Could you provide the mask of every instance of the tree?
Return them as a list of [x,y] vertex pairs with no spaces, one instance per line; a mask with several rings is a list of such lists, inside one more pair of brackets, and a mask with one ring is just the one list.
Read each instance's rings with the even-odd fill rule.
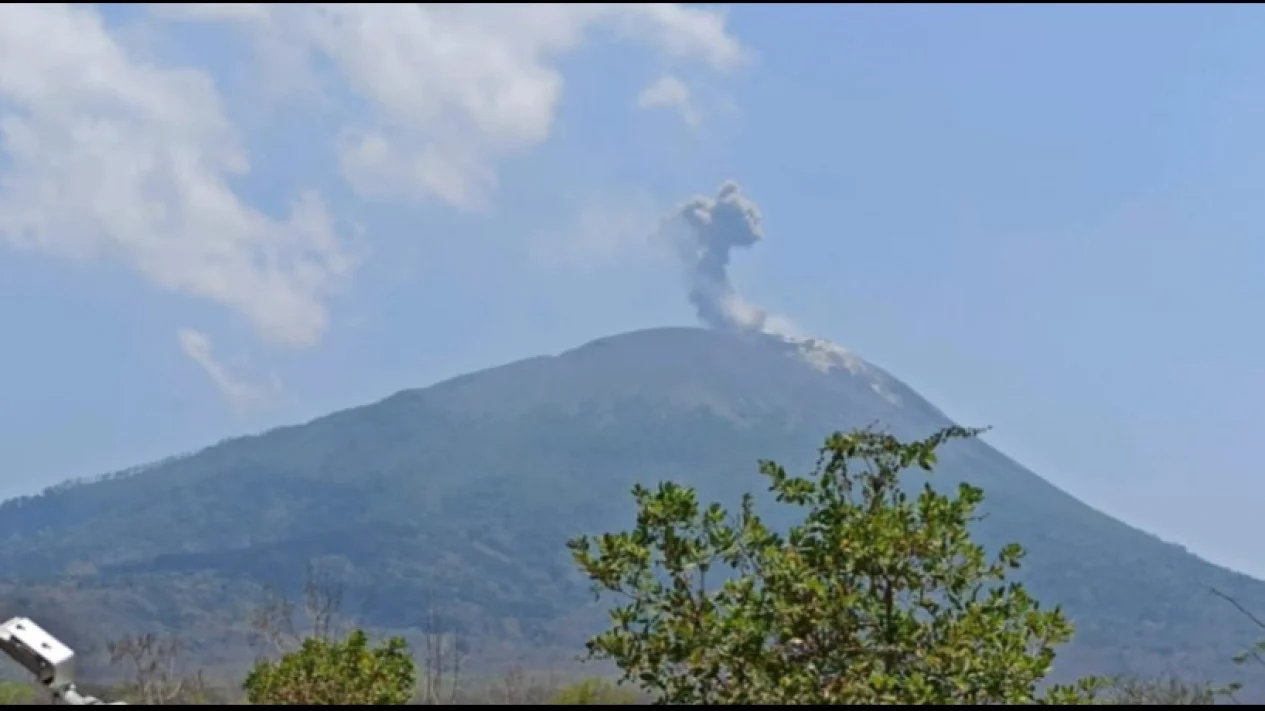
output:
[[[821,449],[816,469],[807,477],[792,476],[772,461],[759,464],[778,502],[802,508],[803,520],[781,536],[763,523],[749,494],[734,519],[717,503],[701,509],[695,490],[668,482],[651,491],[639,485],[632,491],[639,511],[633,531],[578,538],[568,543],[577,564],[593,581],[596,596],[608,591],[624,598],[611,612],[612,628],[588,641],[589,658],[613,660],[623,673],[622,681],[639,685],[661,704],[845,703],[1076,703],[1091,698],[1096,688],[1092,679],[1073,688],[1055,687],[1039,697],[1035,688],[1051,668],[1055,647],[1071,638],[1072,628],[1059,609],[1043,610],[1019,583],[1006,583],[1006,573],[1019,566],[1024,553],[1018,545],[1007,545],[991,561],[967,531],[982,500],[982,490],[963,483],[952,496],[939,493],[927,483],[912,497],[900,484],[900,474],[916,466],[931,472],[940,445],[982,432],[954,426],[908,444],[872,429],[832,434]],[[723,583],[707,587],[708,576],[720,573]]]
[[455,625],[446,625],[436,611],[434,605],[427,601],[427,624],[422,639],[422,667],[420,700],[423,705],[455,705],[460,690],[462,665],[466,652],[464,641]]
[[[277,587],[264,588],[265,598],[261,605],[253,612],[249,623],[257,642],[279,654],[296,650],[304,639],[312,638],[326,640],[337,637],[345,628],[340,616],[344,595],[344,584],[338,576],[315,565],[309,560],[301,594],[301,604],[297,605]],[[298,632],[302,623],[304,631]]]
[[335,705],[399,705],[411,702],[417,688],[417,669],[403,638],[392,637],[376,647],[370,647],[367,634],[361,629],[353,629],[340,640],[341,631],[352,626],[340,618],[345,586],[338,576],[309,562],[299,605],[294,603],[277,589],[268,589],[265,601],[252,615],[251,626],[260,642],[280,656],[277,661],[259,660],[242,685],[251,704],[298,705],[308,704]]
[[260,660],[242,685],[251,704],[287,705],[402,705],[411,702],[418,682],[416,667],[403,638],[393,637],[376,647],[370,647],[367,635],[363,630],[354,630],[343,640],[312,637],[305,640],[297,651],[286,654],[278,661]]
[[[1265,641],[1259,641],[1233,657],[1233,661],[1239,665],[1251,665],[1265,667]],[[1214,588],[1210,589],[1211,593],[1227,602],[1232,606],[1248,621],[1256,628],[1265,630],[1265,621],[1246,608],[1233,597]],[[1235,694],[1243,688],[1243,684],[1239,682],[1233,682],[1218,690],[1218,695],[1228,697],[1235,701]]]
[[1113,678],[1102,682],[1098,702],[1105,705],[1214,705],[1224,696],[1228,695],[1230,691],[1206,683],[1189,681],[1171,674],[1166,674],[1154,679],[1145,679],[1127,676]]
[[185,705],[212,701],[209,688],[200,670],[191,675],[183,672],[181,662],[184,649],[182,642],[177,637],[162,637],[150,632],[122,638],[107,643],[110,664],[128,666],[129,678],[118,691],[133,703],[143,705]]

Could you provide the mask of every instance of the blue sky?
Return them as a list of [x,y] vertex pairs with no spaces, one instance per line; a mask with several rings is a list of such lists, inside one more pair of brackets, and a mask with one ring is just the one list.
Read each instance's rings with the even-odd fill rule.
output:
[[732,277],[747,298],[882,365],[964,423],[994,425],[990,441],[1037,472],[1096,506],[1223,564],[1265,576],[1265,556],[1245,533],[1265,489],[1256,470],[1258,433],[1265,422],[1265,343],[1255,317],[1265,298],[1265,81],[1265,8],[1254,6],[738,6],[725,10],[663,6],[491,8],[265,8],[13,5],[0,12],[0,497],[26,493],[71,476],[93,475],[379,398],[398,390],[633,328],[694,322],[681,273],[649,238],[656,220],[680,201],[736,178],[765,214],[766,241],[735,256]]

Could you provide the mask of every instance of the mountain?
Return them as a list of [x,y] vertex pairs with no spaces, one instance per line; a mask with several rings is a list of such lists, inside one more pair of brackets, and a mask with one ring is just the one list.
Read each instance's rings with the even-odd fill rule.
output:
[[[463,631],[474,659],[490,665],[516,658],[544,664],[572,658],[601,618],[564,547],[569,536],[627,527],[634,513],[628,492],[633,483],[671,479],[698,486],[703,495],[732,504],[742,492],[764,490],[755,463],[763,457],[807,469],[828,432],[876,422],[902,436],[922,436],[950,422],[947,416],[886,372],[829,343],[667,327],[604,338],[554,357],[533,358],[465,376],[309,422],[217,444],[201,452],[0,504],[0,605],[37,617],[55,632],[91,650],[112,636],[151,630],[178,632],[206,665],[236,665],[250,658],[244,633],[261,584],[295,585],[311,560],[337,571],[346,584],[348,611],[375,629],[415,633],[435,614]],[[1219,681],[1238,675],[1228,660],[1254,637],[1240,613],[1207,592],[1213,586],[1252,609],[1265,611],[1265,583],[1222,569],[1079,502],[979,440],[957,443],[944,452],[933,480],[944,485],[965,479],[982,487],[988,497],[977,533],[988,546],[1017,540],[1031,552],[1022,576],[1043,602],[1063,604],[1078,627],[1077,641],[1060,655],[1058,673],[1178,671]]]

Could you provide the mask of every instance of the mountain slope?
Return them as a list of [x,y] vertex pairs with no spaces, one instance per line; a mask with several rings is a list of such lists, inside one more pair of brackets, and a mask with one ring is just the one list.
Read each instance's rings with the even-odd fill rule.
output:
[[[545,658],[549,649],[574,654],[596,620],[585,582],[573,573],[563,542],[576,533],[609,530],[631,523],[630,485],[669,478],[698,486],[706,496],[733,503],[741,492],[763,490],[755,460],[769,457],[795,468],[807,467],[828,431],[878,422],[902,436],[926,435],[949,418],[891,376],[831,345],[690,329],[655,329],[601,339],[558,356],[534,358],[399,394],[378,403],[219,445],[139,471],[0,505],[0,581],[0,599],[49,621],[50,628],[86,643],[145,629],[171,629],[196,642],[195,649],[209,663],[245,660],[244,621],[262,583],[294,583],[313,558],[338,568],[347,582],[351,612],[382,630],[417,630],[433,608],[467,633],[475,654],[490,663],[513,653]],[[1089,508],[978,440],[945,451],[934,479],[946,485],[965,478],[983,487],[989,500],[978,533],[991,546],[1016,539],[1031,551],[1025,578],[1044,601],[1063,603],[1078,626],[1078,642],[1060,661],[1061,673],[1168,670],[1224,678],[1230,658],[1252,635],[1237,613],[1208,594],[1209,585],[1227,591],[1252,609],[1265,609],[1265,584],[1228,572]]]

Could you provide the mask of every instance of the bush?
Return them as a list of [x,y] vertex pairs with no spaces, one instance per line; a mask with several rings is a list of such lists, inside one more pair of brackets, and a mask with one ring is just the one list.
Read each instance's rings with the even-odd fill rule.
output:
[[403,705],[412,701],[417,685],[416,667],[403,638],[390,638],[374,649],[369,646],[367,634],[357,629],[341,642],[313,637],[305,640],[300,649],[285,655],[277,662],[260,660],[242,685],[251,704],[285,705]]

